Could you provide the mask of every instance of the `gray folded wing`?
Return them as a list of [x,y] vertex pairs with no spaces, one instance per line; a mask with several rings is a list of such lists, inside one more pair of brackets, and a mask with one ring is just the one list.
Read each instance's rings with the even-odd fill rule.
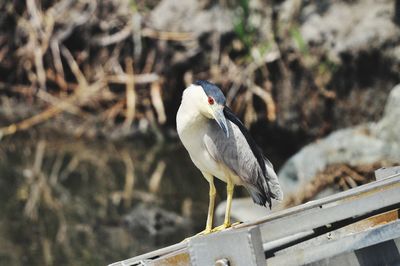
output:
[[267,201],[271,208],[271,198],[281,200],[283,196],[281,189],[279,185],[279,181],[271,163],[264,157],[245,127],[230,109],[223,110],[228,121],[228,128],[230,135],[228,139],[222,130],[215,121],[211,120],[206,134],[203,141],[210,155],[216,160],[223,163],[234,173],[242,179],[244,185],[250,193],[255,203],[266,206]]

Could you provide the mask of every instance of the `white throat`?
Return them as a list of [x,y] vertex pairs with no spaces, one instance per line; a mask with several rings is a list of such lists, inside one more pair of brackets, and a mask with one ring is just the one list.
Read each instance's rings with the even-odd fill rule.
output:
[[185,89],[183,93],[181,104],[178,110],[177,117],[176,116],[177,128],[178,134],[181,136],[185,131],[190,130],[194,130],[203,123],[207,123],[208,119],[204,114],[205,113],[203,110],[208,107],[203,103],[207,103],[207,96],[201,86],[193,85],[193,84]]

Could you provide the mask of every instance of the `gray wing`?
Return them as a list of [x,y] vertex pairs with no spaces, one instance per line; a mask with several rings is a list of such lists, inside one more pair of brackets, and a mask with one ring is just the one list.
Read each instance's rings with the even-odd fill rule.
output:
[[225,113],[230,134],[229,139],[214,120],[210,120],[208,131],[204,138],[204,142],[207,149],[214,159],[225,164],[233,172],[242,179],[244,185],[248,190],[252,197],[255,203],[266,206],[267,201],[271,208],[271,198],[282,200],[282,193],[277,176],[270,162],[264,157],[245,127],[235,115],[228,109]]

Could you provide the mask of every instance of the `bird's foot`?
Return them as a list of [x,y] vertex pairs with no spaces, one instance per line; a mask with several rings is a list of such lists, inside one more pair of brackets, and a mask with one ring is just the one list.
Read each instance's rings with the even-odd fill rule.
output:
[[212,229],[206,229],[196,234],[195,236],[206,235],[212,233]]
[[236,225],[240,224],[242,222],[236,222],[232,224],[230,223],[225,223],[212,229],[211,232],[219,232]]
[[223,224],[212,229],[212,232],[218,232],[228,228],[232,226],[232,224],[230,223],[223,223]]
[[224,230],[225,229],[229,228],[231,225],[229,224],[225,224],[225,223],[212,229],[212,232],[219,232]]
[[198,236],[207,235],[213,232],[211,229],[206,229],[198,233],[193,236],[188,237],[183,240],[182,242],[185,242],[189,240],[194,237]]

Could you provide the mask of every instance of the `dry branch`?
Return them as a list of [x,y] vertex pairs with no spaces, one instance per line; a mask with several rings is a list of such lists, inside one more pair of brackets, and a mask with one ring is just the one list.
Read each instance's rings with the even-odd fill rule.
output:
[[161,91],[161,87],[160,83],[156,82],[153,82],[151,85],[151,91],[150,91],[152,103],[157,113],[158,121],[160,124],[164,124],[166,121],[166,116],[164,107],[162,99]]
[[136,103],[137,95],[136,97],[135,87],[135,83],[134,81],[135,79],[133,67],[133,62],[132,58],[127,58],[125,61],[127,75],[131,78],[127,79],[126,86],[126,102],[127,108],[126,113],[126,117],[123,125],[125,129],[129,129],[135,116]]
[[284,202],[285,207],[292,206],[307,202],[307,201],[312,199],[323,190],[328,187],[336,188],[341,190],[345,190],[356,187],[356,186],[367,183],[373,180],[374,174],[374,170],[387,165],[377,164],[368,165],[362,165],[354,167],[344,164],[332,165],[328,166],[325,170],[319,173],[301,189],[295,193],[287,196]]
[[0,137],[1,137],[14,134],[18,131],[25,130],[32,127],[33,126],[43,122],[55,116],[61,112],[62,110],[56,107],[50,107],[44,111],[27,119],[23,120],[20,122],[11,124],[11,125],[4,127],[0,128]]
[[125,182],[123,194],[124,202],[126,208],[130,208],[132,198],[135,180],[134,169],[133,163],[131,158],[128,152],[124,151],[123,151],[121,155],[125,165],[126,169]]
[[143,30],[142,28],[142,36],[161,40],[176,41],[190,41],[195,40],[195,36],[191,33],[181,32],[173,32],[157,31],[153,29],[148,28],[144,28]]
[[[31,110],[30,116],[17,123],[22,117],[11,118],[12,124],[0,128],[0,135],[10,135],[20,130],[26,129],[60,115],[55,126],[71,129],[74,136],[121,136],[152,128],[159,137],[159,125],[174,120],[168,119],[165,106],[175,108],[176,101],[170,100],[179,97],[183,88],[177,88],[177,84],[189,83],[198,78],[209,79],[222,87],[226,92],[228,104],[240,115],[244,115],[246,124],[249,125],[261,117],[257,115],[260,110],[254,106],[253,97],[260,97],[265,104],[266,119],[271,122],[280,119],[277,115],[277,105],[282,105],[276,97],[284,98],[283,105],[290,98],[287,94],[287,80],[292,80],[275,44],[266,54],[256,45],[244,51],[244,44],[236,37],[227,44],[225,40],[229,38],[216,31],[209,35],[197,32],[161,31],[151,28],[152,24],[145,21],[148,17],[132,7],[131,0],[94,1],[86,0],[69,0],[49,1],[44,4],[36,0],[27,0],[21,11],[11,15],[14,22],[11,31],[0,32],[0,69],[5,69],[9,75],[0,76],[1,91],[0,98],[18,96],[18,102],[23,106],[29,104],[35,106]],[[270,80],[267,65],[278,60],[286,89],[276,91]],[[182,66],[186,67],[181,71],[169,71]],[[73,121],[67,116],[64,112],[73,114]],[[194,64],[192,60],[197,58],[200,65]],[[207,49],[203,42],[210,44],[211,49]],[[140,121],[145,123],[134,123]]]
[[162,178],[166,167],[166,163],[163,161],[159,161],[155,170],[150,179],[149,184],[149,191],[154,194],[156,194],[159,190]]

